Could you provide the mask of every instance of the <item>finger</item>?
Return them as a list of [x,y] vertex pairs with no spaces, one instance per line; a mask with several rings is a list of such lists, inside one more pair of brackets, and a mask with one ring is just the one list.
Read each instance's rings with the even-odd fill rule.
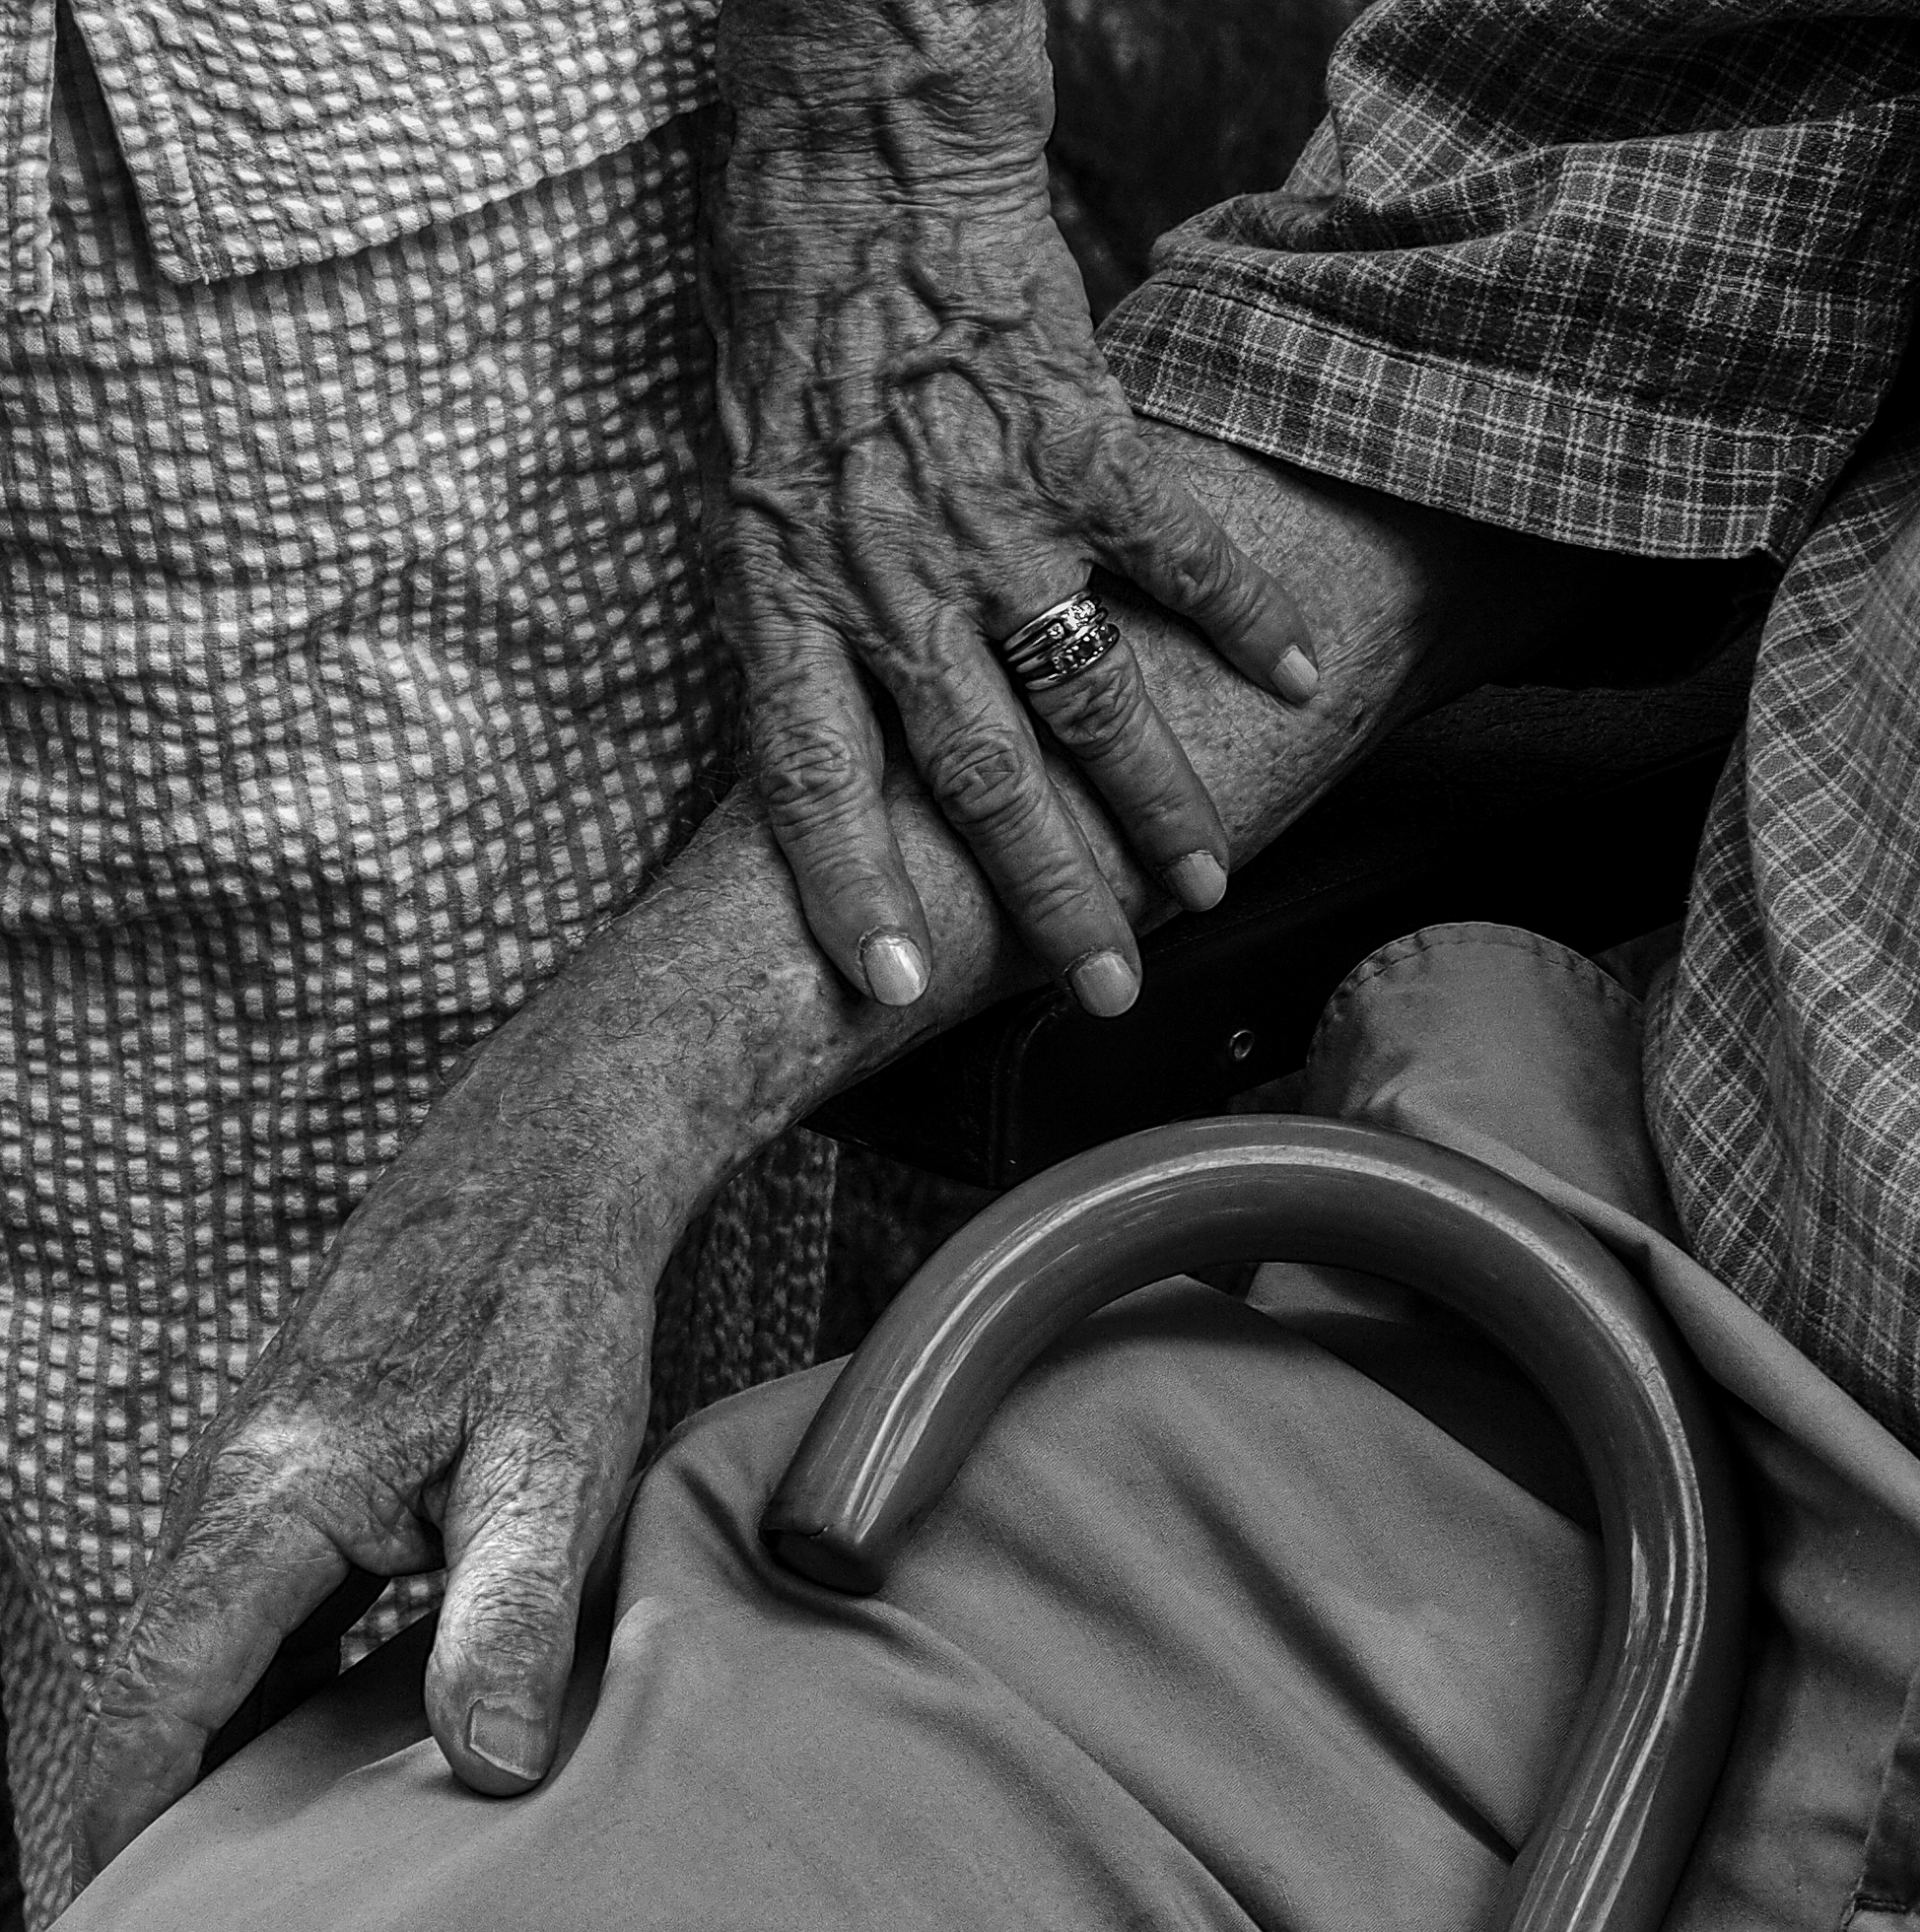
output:
[[757,784],[776,837],[792,870],[810,932],[844,976],[886,1005],[907,1005],[918,1000],[927,985],[930,942],[926,916],[893,833],[881,794],[883,752],[870,695],[837,641],[800,630],[782,636],[762,620],[747,661]]
[[1156,467],[1136,436],[1123,446],[1129,453],[1102,469],[1093,538],[1104,560],[1167,608],[1195,624],[1245,674],[1288,703],[1305,704],[1318,688],[1319,673],[1308,627],[1288,592],[1241,548],[1182,484]]
[[556,1432],[547,1442],[520,1430],[470,1442],[449,1495],[444,1533],[449,1557],[446,1589],[424,1689],[429,1723],[452,1770],[470,1788],[492,1796],[517,1795],[545,1776],[557,1745],[586,1571],[621,1498],[621,1484],[606,1458],[581,1459]]
[[915,760],[942,812],[967,843],[1028,948],[1096,1016],[1112,1016],[1131,1007],[1139,988],[1139,958],[1131,928],[1074,819],[1049,778],[1032,725],[998,667],[957,614],[943,610],[932,621],[949,634],[935,639],[916,684],[895,692]]
[[[1075,820],[1053,786],[1029,718],[980,637],[970,599],[953,596],[884,518],[861,518],[844,530],[850,564],[881,631],[895,647],[876,666],[896,703],[916,766],[948,822],[963,837],[1029,951],[1096,1017],[1125,1012],[1138,995],[1140,965],[1133,935]],[[881,496],[871,451],[859,451],[845,466],[867,497]],[[942,516],[971,541],[960,498],[942,498]],[[1008,573],[1017,596],[1022,573]],[[1044,564],[1030,558],[1027,570],[1044,571]]]
[[100,1683],[76,1802],[76,1864],[90,1878],[196,1781],[209,1743],[245,1699],[287,1639],[326,1601],[347,1576],[350,1562],[336,1539],[269,1475],[256,1484],[247,1478],[265,1473],[231,1460],[213,1472],[193,1521],[173,1554],[150,1570],[140,1601],[117,1639]]
[[278,1647],[270,1664],[239,1706],[212,1737],[203,1751],[198,1776],[203,1778],[338,1675],[340,1640],[375,1604],[386,1589],[389,1578],[350,1565],[346,1578]]
[[1153,704],[1132,652],[1123,638],[1094,662],[1062,683],[1028,692],[1030,707],[1102,794],[1138,856],[1188,910],[1205,910],[1218,903],[1227,887],[1228,841],[1216,808],[1180,744]]

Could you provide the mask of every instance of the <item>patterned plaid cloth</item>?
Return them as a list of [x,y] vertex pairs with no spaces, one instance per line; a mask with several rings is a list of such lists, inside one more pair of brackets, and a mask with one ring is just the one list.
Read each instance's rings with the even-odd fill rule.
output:
[[1659,0],[1629,4],[1384,0],[1355,24],[1332,63],[1329,118],[1284,193],[1229,202],[1163,242],[1152,281],[1108,324],[1106,350],[1139,410],[1365,484],[1552,538],[1645,554],[1725,558],[1762,550],[1788,566],[1764,628],[1747,729],[1707,826],[1678,976],[1657,996],[1646,1052],[1650,1120],[1680,1213],[1698,1255],[1909,1445],[1920,1448],[1920,544],[1896,541],[1920,510],[1920,418],[1895,377],[1909,339],[1920,239],[1920,6]]
[[[64,1899],[68,1771],[82,1686],[136,1589],[170,1471],[310,1277],[326,1243],[455,1062],[669,857],[717,790],[729,683],[693,555],[711,354],[693,280],[701,6],[242,4],[228,0],[78,7],[104,90],[39,0],[0,0],[0,171],[16,313],[0,303],[0,1677],[32,1918],[43,1923]],[[831,1150],[798,1137],[746,1171],[682,1249],[663,1294],[654,1390],[658,1419],[809,1358],[824,1266]],[[426,113],[404,84],[417,67],[443,90]]]

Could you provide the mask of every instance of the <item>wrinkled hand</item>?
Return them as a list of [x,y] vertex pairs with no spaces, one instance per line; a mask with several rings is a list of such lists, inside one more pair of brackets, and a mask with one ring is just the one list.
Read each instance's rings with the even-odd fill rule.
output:
[[[924,990],[930,953],[926,918],[881,806],[882,736],[863,672],[890,696],[928,791],[968,843],[1032,952],[1098,1013],[1123,1010],[1137,990],[1138,956],[1129,925],[1045,771],[1031,719],[989,646],[1108,568],[1198,625],[1250,678],[1291,702],[1309,697],[1317,680],[1300,618],[1284,592],[1149,455],[1095,344],[1079,275],[1050,216],[1043,150],[1052,112],[1040,6],[1018,0],[728,0],[720,51],[733,138],[712,208],[707,297],[719,346],[726,472],[710,503],[711,556],[723,626],[745,668],[757,779],[818,941],[848,978],[889,1003],[909,1003]],[[1224,889],[1227,844],[1217,813],[1123,645],[1064,684],[1028,700],[1051,736],[1077,761],[1149,869],[1188,907],[1211,905]]]
[[584,1574],[621,1502],[645,1427],[653,1286],[665,1248],[607,1178],[617,1137],[556,1100],[538,1052],[498,1035],[467,1079],[440,1102],[426,1127],[348,1222],[316,1282],[177,1473],[139,1603],[119,1635],[103,1675],[78,1807],[77,1868],[83,1882],[195,1782],[204,1748],[245,1698],[283,1641],[357,1569],[384,1576],[447,1567],[446,1595],[425,1687],[431,1728],[457,1775],[483,1793],[519,1792],[543,1774],[553,1750]]

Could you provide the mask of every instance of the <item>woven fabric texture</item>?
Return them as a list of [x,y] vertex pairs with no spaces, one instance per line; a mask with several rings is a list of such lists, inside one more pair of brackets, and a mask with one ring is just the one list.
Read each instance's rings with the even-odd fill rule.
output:
[[[663,122],[714,98],[710,48],[719,0],[463,0],[406,9],[372,0],[285,6],[269,0],[70,0],[110,105],[122,154],[140,194],[154,261],[168,276],[206,280],[328,258],[457,216],[630,145]],[[0,0],[0,233],[13,307],[41,307],[50,296],[45,180],[56,0]]]
[[1575,543],[1676,556],[1789,555],[1880,403],[1903,348],[1920,238],[1920,33],[1912,7],[1680,0],[1603,7],[1562,0],[1489,9],[1465,0],[1386,0],[1366,11],[1338,46],[1328,78],[1331,112],[1284,193],[1232,200],[1164,240],[1152,280],[1108,324],[1106,348],[1138,409],[1365,484]]
[[[13,1784],[34,1923],[59,1902],[76,1700],[136,1590],[170,1473],[308,1282],[332,1233],[400,1145],[448,1070],[671,857],[720,786],[731,686],[697,567],[698,443],[712,382],[692,262],[701,111],[461,216],[416,201],[391,241],[284,269],[193,287],[164,272],[166,218],[119,156],[126,126],[64,40],[51,127],[45,313],[0,318],[0,1460],[8,1601],[0,1643]],[[677,1265],[660,1340],[664,1426],[694,1401],[807,1360],[824,1268],[831,1154],[799,1139],[756,1161],[720,1199]]]
[[1108,354],[1139,410],[1363,483],[1551,538],[1648,554],[1719,558],[1765,550],[1788,566],[1762,632],[1747,732],[1707,826],[1679,973],[1654,999],[1648,1026],[1647,1106],[1672,1192],[1696,1254],[1908,1444],[1920,1444],[1920,1096],[1913,1072],[1920,892],[1920,553],[1898,533],[1920,510],[1920,424],[1900,370],[1920,269],[1920,6],[1658,0],[1635,6],[1381,0],[1347,34],[1329,74],[1330,115],[1283,193],[1231,201],[1164,242],[1155,276],[1105,331]]

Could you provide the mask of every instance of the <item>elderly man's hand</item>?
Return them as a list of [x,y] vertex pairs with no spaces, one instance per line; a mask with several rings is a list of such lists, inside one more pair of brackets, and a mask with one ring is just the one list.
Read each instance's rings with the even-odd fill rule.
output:
[[[1302,622],[1288,597],[1148,451],[1095,345],[1080,277],[1050,216],[1044,147],[1053,109],[1039,0],[727,0],[720,40],[721,84],[733,115],[731,147],[712,199],[709,307],[719,344],[726,469],[714,488],[711,555],[724,627],[746,673],[758,782],[816,937],[849,980],[891,1004],[915,1000],[927,981],[928,926],[880,801],[881,733],[862,673],[870,673],[897,706],[914,761],[948,820],[963,834],[1031,951],[1096,1013],[1123,1010],[1137,988],[1138,957],[1129,924],[1045,769],[1032,722],[989,645],[1086,585],[1091,565],[1105,565],[1193,622],[1263,688],[1300,702],[1317,681]],[[1151,874],[1186,906],[1205,907],[1224,890],[1228,847],[1219,817],[1123,644],[1031,706],[1091,782]]]
[[534,1008],[492,1040],[341,1232],[322,1275],[178,1472],[138,1606],[119,1635],[103,1676],[78,1811],[80,1877],[89,1876],[195,1781],[204,1749],[272,1661],[277,1647],[356,1568],[385,1575],[447,1567],[446,1595],[426,1686],[432,1730],[460,1778],[484,1793],[519,1792],[543,1774],[552,1753],[584,1574],[634,1471],[647,1412],[653,1286],[682,1208],[659,1211],[655,1175],[672,1191],[673,1162],[651,1157],[645,1120],[625,1127],[601,1105],[563,1015]]

